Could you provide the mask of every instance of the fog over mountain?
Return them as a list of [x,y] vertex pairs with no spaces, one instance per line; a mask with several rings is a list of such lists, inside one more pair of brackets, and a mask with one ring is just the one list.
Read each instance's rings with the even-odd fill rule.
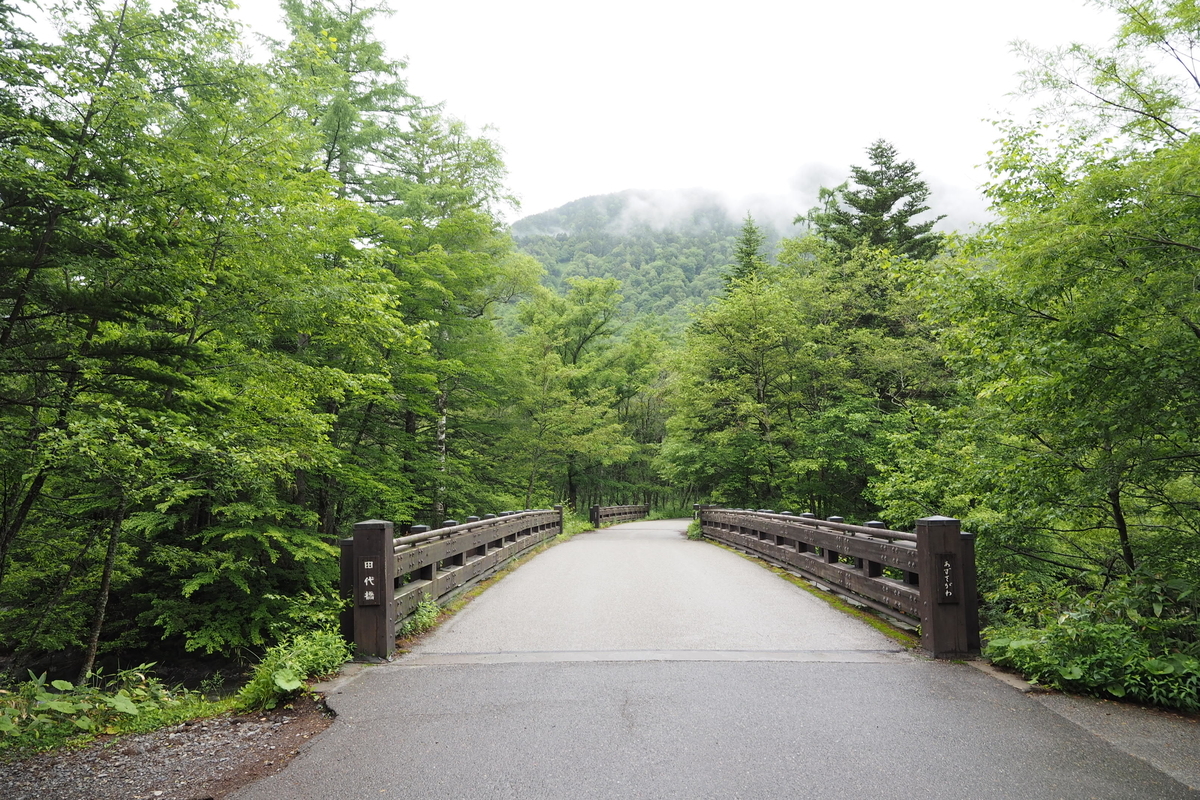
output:
[[[846,170],[813,163],[799,170],[791,181],[789,194],[764,193],[736,196],[699,188],[666,190],[660,189],[629,189],[616,193],[581,198],[554,209],[520,218],[512,224],[513,235],[519,238],[542,235],[574,234],[588,232],[621,235],[647,231],[675,231],[687,234],[707,231],[730,224],[740,225],[748,212],[771,239],[800,235],[803,229],[793,221],[816,205],[819,188],[836,186],[846,179]],[[967,232],[990,219],[986,204],[977,192],[929,180],[931,215],[946,215],[936,228],[945,232]]]

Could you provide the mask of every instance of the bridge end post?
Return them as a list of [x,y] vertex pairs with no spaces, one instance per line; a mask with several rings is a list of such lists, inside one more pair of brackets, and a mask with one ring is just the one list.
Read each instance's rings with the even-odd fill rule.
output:
[[970,655],[979,651],[979,631],[973,534],[962,534],[960,520],[946,517],[929,517],[917,521],[916,530],[920,586],[921,646],[937,658],[954,658]]
[[552,507],[558,513],[558,526],[559,528],[558,535],[565,534],[565,511],[563,505],[559,504]]
[[396,616],[394,595],[395,577],[395,559],[393,549],[394,529],[392,521],[368,520],[354,525],[353,551],[354,609],[353,633],[356,655],[386,659],[390,656],[395,646]]

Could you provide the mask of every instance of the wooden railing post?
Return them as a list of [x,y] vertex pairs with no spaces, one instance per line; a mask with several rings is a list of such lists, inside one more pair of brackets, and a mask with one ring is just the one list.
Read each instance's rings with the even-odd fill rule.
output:
[[565,513],[564,506],[560,504],[552,507],[558,514],[558,520],[559,534],[565,534]]
[[973,536],[961,533],[960,520],[944,517],[930,517],[916,521],[917,553],[920,572],[921,645],[936,658],[949,658],[965,656],[978,651],[979,643]]
[[387,659],[395,646],[396,617],[394,596],[395,560],[393,549],[393,522],[379,520],[368,520],[354,525],[353,553],[354,589],[354,643],[358,655]]

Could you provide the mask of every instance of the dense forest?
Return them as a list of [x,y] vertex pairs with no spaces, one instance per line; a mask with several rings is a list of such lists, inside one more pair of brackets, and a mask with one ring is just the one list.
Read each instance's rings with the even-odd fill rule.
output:
[[1200,73],[1190,55],[1200,22],[1195,2],[1108,3],[1124,20],[1109,49],[1028,50],[1028,88],[1050,99],[1029,121],[1001,123],[986,188],[997,221],[967,236],[939,230],[937,201],[913,164],[882,138],[783,235],[710,202],[669,223],[637,215],[636,192],[589,198],[504,226],[505,170],[497,144],[408,91],[403,68],[371,33],[386,5],[282,0],[290,35],[255,62],[224,2],[71,1],[52,11],[58,36],[39,36],[12,4],[0,2],[0,308],[0,659],[11,675],[55,651],[75,654],[83,676],[103,657],[149,648],[233,655],[336,619],[337,541],[361,518],[430,523],[500,509],[644,501],[668,512],[698,501],[880,519],[899,528],[933,512],[958,517],[977,535],[991,655],[1047,683],[1186,707],[1200,706],[1200,546],[1200,293],[1197,288]]
[[109,4],[79,0],[52,10],[58,37],[35,37],[11,3],[0,4],[0,138],[0,244],[5,254],[0,286],[0,651],[12,671],[47,651],[76,650],[85,674],[98,655],[170,642],[189,650],[230,654],[276,640],[290,630],[336,618],[336,543],[357,519],[439,523],[446,518],[554,503],[667,499],[651,471],[652,443],[661,438],[660,339],[623,319],[618,281],[586,278],[557,294],[541,287],[538,263],[518,251],[497,213],[508,202],[497,145],[408,92],[401,62],[390,59],[371,30],[384,5],[284,0],[290,34],[262,64],[251,61],[225,2],[183,3],[163,9],[141,0]]

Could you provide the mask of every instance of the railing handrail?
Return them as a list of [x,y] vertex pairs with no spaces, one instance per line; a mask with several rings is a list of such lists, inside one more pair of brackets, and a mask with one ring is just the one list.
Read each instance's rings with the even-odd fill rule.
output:
[[[920,622],[922,645],[937,657],[953,657],[979,651],[979,630],[973,535],[961,532],[958,520],[936,516],[918,520],[915,533],[888,530],[876,521],[863,526],[846,523],[839,517],[821,520],[810,514],[801,515],[696,505],[704,534],[777,562],[855,596],[869,606]],[[886,577],[887,566],[904,572],[904,580]]]
[[595,505],[590,508],[590,520],[594,526],[599,527],[603,521],[631,521],[648,516],[650,509],[649,504],[634,505],[606,506]]
[[489,518],[459,524],[447,527],[433,529],[392,539],[394,546],[398,549],[403,546],[415,544],[438,538],[448,538],[460,533],[482,529],[509,522],[515,519],[535,514],[558,514],[554,509],[528,509],[524,511],[507,513]]
[[452,520],[443,527],[394,537],[394,523],[374,519],[356,524],[354,538],[342,540],[341,595],[354,603],[342,616],[343,633],[361,655],[387,658],[394,648],[398,623],[413,612],[426,594],[441,602],[498,570],[518,556],[564,531],[563,508],[508,512],[462,523]]
[[803,526],[847,532],[862,533],[872,537],[914,542],[918,539],[915,533],[887,529],[882,527],[876,527],[835,521],[830,519],[822,520],[814,516],[810,516],[769,511],[760,511],[706,507],[712,511],[729,511],[733,512],[760,515],[764,517],[793,523]]

